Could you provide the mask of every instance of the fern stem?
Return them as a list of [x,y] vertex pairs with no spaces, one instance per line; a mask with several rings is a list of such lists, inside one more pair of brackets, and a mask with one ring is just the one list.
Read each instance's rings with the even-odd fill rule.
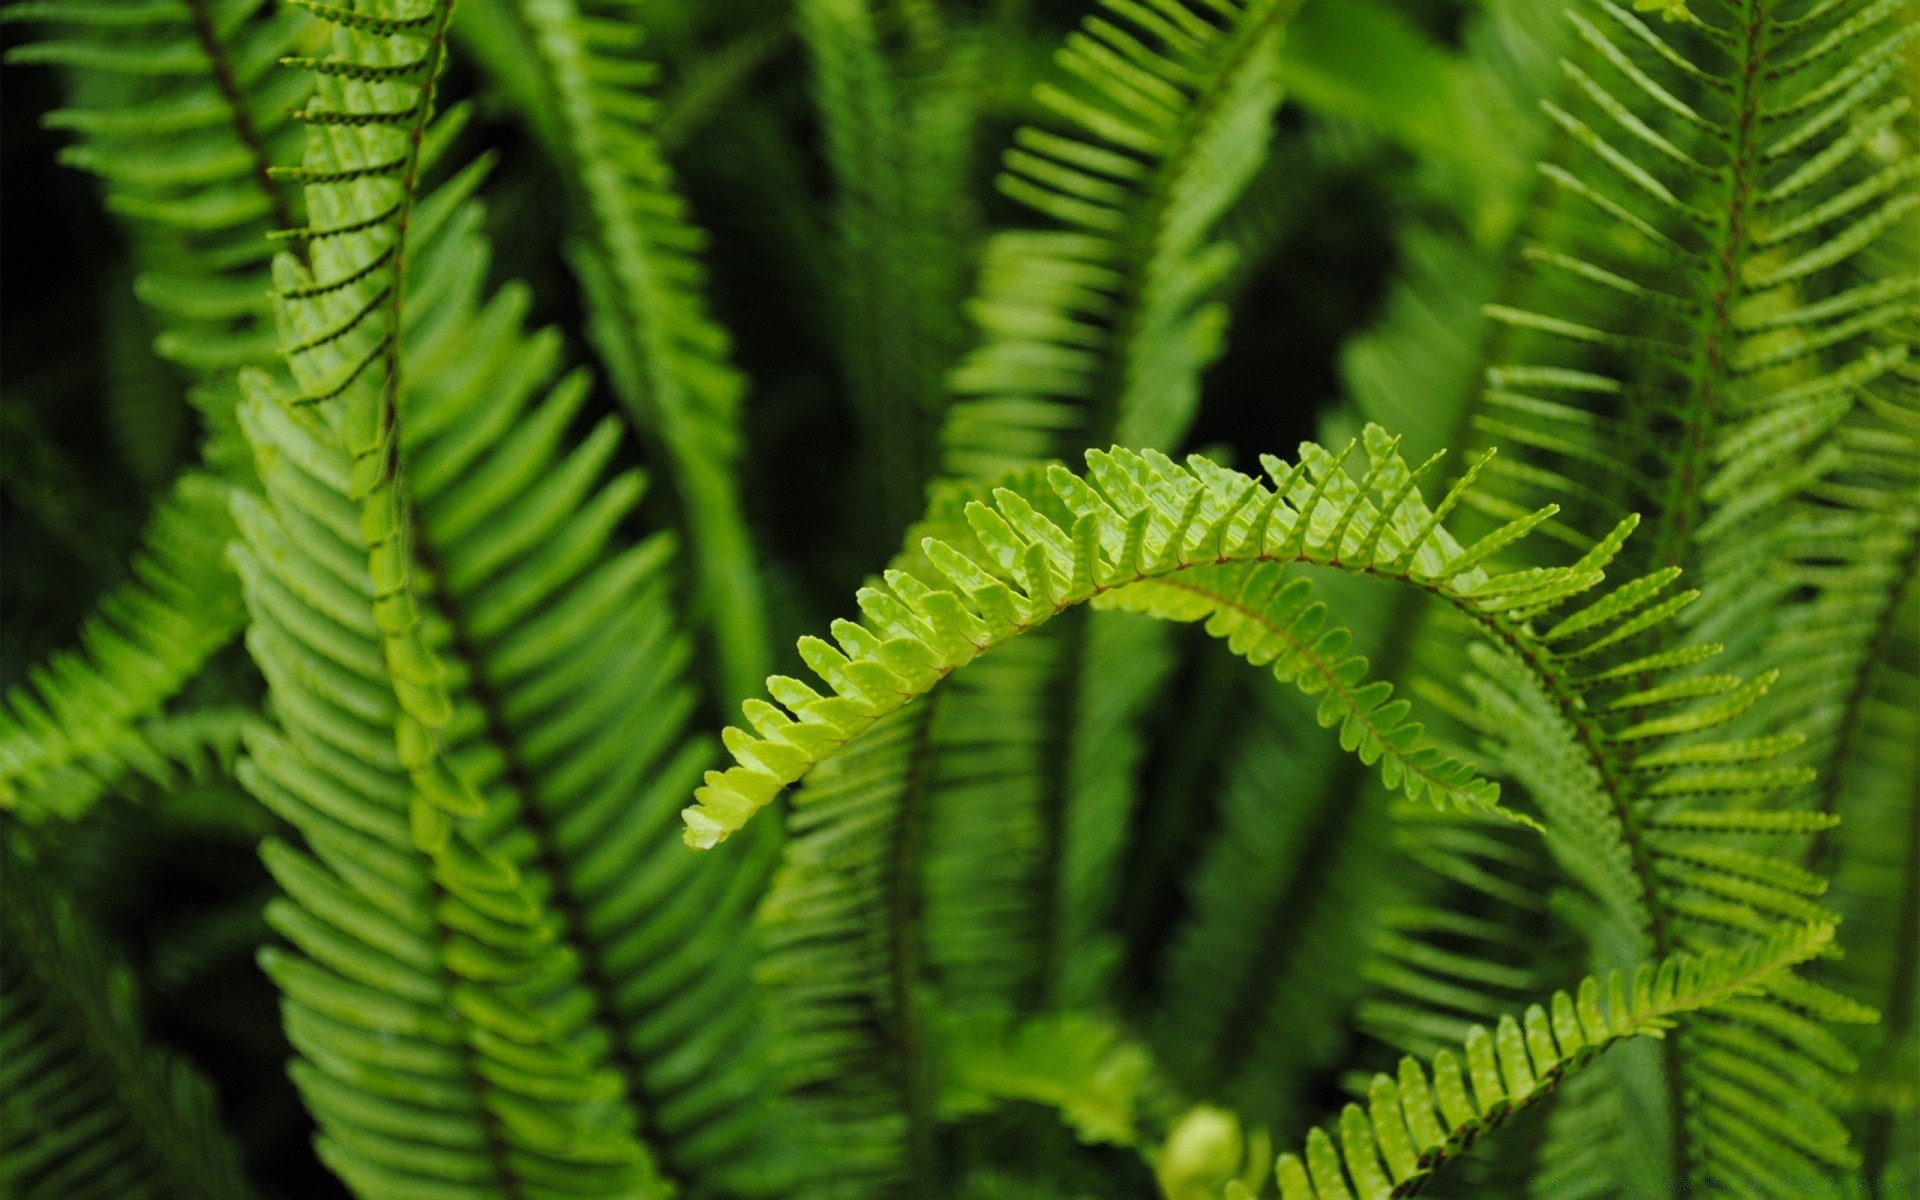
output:
[[[479,1057],[463,1026],[463,1035],[459,1039],[460,1061],[468,1089],[474,1100],[476,1113],[486,1145],[488,1162],[502,1190],[504,1200],[526,1200],[526,1192],[511,1163],[510,1150],[500,1119],[487,1104],[486,1097],[493,1085],[482,1072]],[[462,982],[448,963],[454,946],[453,934],[444,920],[435,919],[434,925],[439,951],[440,983],[450,998]],[[436,913],[453,903],[452,895],[436,880],[429,880]]]

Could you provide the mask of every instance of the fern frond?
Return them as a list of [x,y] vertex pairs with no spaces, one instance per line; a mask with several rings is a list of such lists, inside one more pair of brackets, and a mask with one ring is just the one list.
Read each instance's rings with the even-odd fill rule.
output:
[[795,24],[811,60],[813,91],[835,189],[832,219],[840,306],[836,332],[843,373],[865,449],[859,461],[872,464],[867,515],[889,543],[920,512],[923,491],[933,475],[935,432],[948,398],[942,376],[961,348],[964,331],[957,316],[972,239],[965,196],[975,119],[972,48],[936,20],[918,20],[914,4],[880,0],[800,0]]
[[608,424],[569,454],[559,444],[585,392],[579,377],[551,385],[558,339],[521,333],[527,296],[517,287],[479,304],[487,257],[469,171],[414,203],[447,9],[343,14],[319,84],[307,164],[311,267],[280,259],[282,318],[298,391],[254,377],[245,417],[267,494],[239,505],[253,649],[285,732],[254,738],[244,778],[262,801],[303,833],[307,851],[269,843],[268,864],[289,896],[270,915],[301,953],[270,952],[266,963],[283,989],[298,1081],[322,1125],[322,1157],[365,1196],[416,1196],[451,1179],[478,1195],[665,1195],[646,1136],[673,1142],[676,1170],[706,1180],[753,1178],[760,1112],[757,1017],[748,987],[742,875],[644,851],[705,751],[684,738],[686,653],[668,605],[662,541],[617,552],[609,539],[640,493],[636,476],[601,481],[617,436]]
[[268,233],[295,225],[299,200],[269,174],[270,166],[291,156],[298,133],[286,110],[301,103],[310,88],[302,75],[277,69],[280,56],[303,52],[316,33],[299,9],[275,9],[256,1],[181,0],[141,7],[130,32],[125,14],[80,0],[25,0],[6,7],[2,20],[35,22],[51,32],[8,53],[9,62],[57,64],[69,68],[71,106],[48,114],[44,123],[76,135],[61,160],[102,177],[109,207],[130,226],[141,271],[135,290],[166,324],[155,349],[203,380],[218,380],[240,366],[271,364],[277,357],[267,293]]
[[1057,1013],[1015,1022],[1003,1012],[987,1011],[951,1017],[945,1036],[948,1059],[942,1109],[947,1116],[963,1115],[1015,1099],[1054,1107],[1083,1142],[1129,1145],[1136,1141],[1140,1094],[1153,1064],[1150,1054],[1111,1022],[1085,1013]]
[[140,9],[130,31],[127,15],[85,3],[35,0],[0,9],[0,20],[34,22],[48,33],[9,52],[9,62],[66,66],[72,106],[49,113],[45,123],[76,135],[62,161],[101,176],[110,207],[128,227],[140,269],[134,290],[160,317],[156,352],[186,369],[210,428],[202,468],[183,472],[151,515],[128,582],[107,595],[82,627],[78,645],[33,672],[33,688],[14,692],[0,721],[0,804],[39,817],[79,818],[126,770],[162,775],[169,748],[188,752],[192,738],[146,738],[137,727],[156,718],[213,654],[232,641],[244,614],[223,550],[232,533],[224,491],[242,463],[232,422],[234,369],[277,360],[268,295],[266,232],[293,224],[298,202],[267,171],[295,134],[284,110],[305,96],[305,80],[276,70],[277,56],[298,50],[313,34],[298,12],[263,11],[262,4],[179,0]]
[[[1184,468],[1159,454],[1090,453],[1090,483],[1059,467],[1049,472],[1051,488],[1077,516],[1070,534],[1017,492],[1001,488],[994,509],[976,502],[966,512],[984,551],[978,560],[932,540],[924,551],[948,588],[901,571],[860,594],[864,620],[834,625],[840,648],[809,637],[800,651],[832,694],[777,676],[769,686],[787,711],[756,700],[745,711],[758,736],[734,728],[725,737],[738,765],[710,775],[687,816],[689,843],[711,847],[853,737],[993,647],[1099,595],[1125,606],[1130,588],[1142,587],[1140,606],[1172,619],[1205,620],[1242,655],[1322,698],[1317,716],[1396,787],[1445,802],[1491,808],[1498,790],[1463,764],[1420,742],[1404,701],[1389,702],[1390,684],[1363,682],[1367,664],[1344,654],[1350,635],[1325,628],[1326,614],[1301,584],[1283,583],[1281,569],[1290,562],[1394,580],[1443,596],[1562,694],[1574,685],[1552,665],[1566,657],[1548,648],[1577,629],[1604,626],[1634,612],[1671,580],[1669,575],[1623,585],[1538,636],[1525,622],[1596,586],[1631,525],[1625,523],[1592,554],[1572,566],[1489,575],[1478,564],[1552,515],[1551,508],[1529,515],[1469,546],[1460,546],[1440,525],[1467,489],[1458,486],[1437,510],[1428,508],[1390,438],[1376,428],[1366,434],[1371,465],[1358,482],[1342,466],[1355,445],[1338,455],[1304,443],[1300,464],[1266,463],[1275,488],[1194,456]],[[1667,616],[1668,603],[1634,615],[1611,639]],[[1577,723],[1579,705],[1567,694],[1564,716]]]
[[1574,995],[1560,991],[1547,1003],[1530,1006],[1522,1017],[1503,1016],[1493,1031],[1477,1025],[1464,1037],[1460,1054],[1442,1050],[1427,1068],[1411,1057],[1402,1060],[1397,1076],[1375,1075],[1365,1105],[1348,1104],[1333,1135],[1316,1128],[1300,1154],[1282,1154],[1275,1168],[1282,1200],[1329,1200],[1411,1194],[1484,1136],[1552,1092],[1563,1079],[1588,1067],[1601,1052],[1628,1038],[1665,1036],[1679,1017],[1705,1010],[1731,1009],[1794,978],[1789,969],[1817,954],[1834,937],[1832,925],[1807,925],[1744,950],[1669,959],[1639,967],[1630,980],[1616,971],[1603,983],[1589,976]]
[[0,1099],[0,1190],[20,1200],[86,1200],[114,1198],[192,1196],[220,1200],[243,1200],[252,1194],[207,1082],[183,1060],[148,1044],[141,1030],[132,976],[108,957],[68,904],[53,894],[37,869],[10,846],[0,854]]
[[134,579],[110,592],[83,626],[78,649],[60,653],[30,673],[31,686],[14,689],[0,715],[0,806],[28,820],[77,820],[129,772],[164,780],[174,764],[188,765],[207,742],[192,735],[193,727],[175,724],[158,738],[142,731],[205,663],[238,632],[243,613],[223,551],[233,529],[226,510],[229,484],[200,470],[183,473],[156,511],[133,562]]
[[1912,311],[1910,265],[1882,274],[1867,267],[1874,241],[1920,202],[1911,146],[1882,162],[1864,148],[1872,132],[1907,120],[1890,65],[1913,34],[1908,4],[1815,5],[1802,19],[1771,3],[1739,5],[1724,28],[1690,13],[1656,28],[1610,0],[1601,0],[1571,15],[1592,60],[1566,64],[1573,99],[1548,111],[1579,150],[1569,163],[1542,168],[1584,216],[1528,252],[1538,270],[1555,281],[1553,307],[1495,308],[1492,315],[1519,330],[1520,358],[1494,371],[1480,423],[1490,438],[1532,446],[1535,471],[1510,481],[1517,502],[1575,481],[1588,481],[1587,506],[1644,511],[1651,525],[1650,562],[1693,566],[1719,555],[1707,582],[1735,597],[1754,584],[1752,546],[1777,519],[1781,505],[1826,473],[1821,434],[1856,391],[1895,368],[1907,353],[1887,333]]
[[590,327],[611,383],[670,478],[693,576],[696,618],[707,627],[716,650],[721,694],[735,700],[752,693],[766,673],[768,651],[760,585],[737,483],[743,379],[730,361],[728,336],[708,315],[700,257],[705,237],[691,219],[654,129],[653,65],[637,55],[642,13],[630,0],[526,0],[516,11],[536,52],[534,72],[549,94],[544,109],[574,200],[581,235],[570,256],[592,309]]
[[1059,65],[1077,81],[1069,88],[1043,83],[1035,96],[1068,130],[1020,129],[998,184],[1003,192],[1060,223],[1060,229],[1000,233],[988,243],[973,314],[986,339],[952,374],[957,400],[944,435],[947,472],[988,478],[1026,462],[1057,457],[1110,440],[1133,446],[1171,447],[1190,421],[1198,396],[1199,374],[1220,352],[1226,314],[1215,298],[1234,255],[1213,229],[1263,161],[1280,92],[1276,69],[1277,45],[1295,5],[1288,0],[1200,5],[1183,1],[1160,12],[1117,3],[1106,6],[1116,20],[1090,16],[1058,55]]

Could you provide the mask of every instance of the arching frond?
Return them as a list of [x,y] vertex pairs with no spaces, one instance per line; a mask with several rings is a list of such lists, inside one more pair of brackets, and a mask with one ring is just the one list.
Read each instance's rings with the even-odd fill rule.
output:
[[210,1200],[243,1200],[253,1194],[206,1081],[182,1060],[146,1043],[132,978],[125,968],[113,963],[65,901],[51,893],[39,870],[10,846],[0,850],[0,1190],[20,1200],[131,1200],[138,1197],[206,1197]]
[[[1070,534],[1017,491],[999,489],[994,508],[975,502],[966,510],[983,552],[975,559],[932,539],[924,546],[936,583],[899,571],[860,594],[864,622],[836,622],[838,648],[809,637],[800,652],[832,690],[825,698],[801,682],[777,677],[769,683],[785,710],[755,700],[745,710],[758,736],[734,728],[726,737],[738,765],[710,775],[687,819],[690,844],[714,846],[838,747],[975,657],[1092,598],[1174,620],[1203,620],[1238,653],[1320,699],[1319,721],[1340,728],[1342,745],[1380,768],[1388,785],[1448,803],[1491,808],[1498,791],[1463,764],[1420,742],[1405,701],[1389,701],[1391,684],[1364,682],[1366,661],[1345,655],[1351,635],[1328,626],[1306,583],[1283,579],[1285,565],[1297,563],[1402,582],[1443,596],[1561,689],[1575,686],[1552,668],[1551,641],[1613,624],[1664,589],[1672,573],[1625,584],[1540,636],[1524,623],[1593,587],[1632,526],[1626,522],[1593,554],[1573,566],[1488,576],[1479,564],[1553,514],[1542,509],[1464,548],[1440,524],[1468,488],[1457,486],[1438,510],[1429,509],[1388,435],[1374,427],[1366,435],[1371,466],[1358,482],[1343,469],[1355,443],[1336,456],[1308,442],[1297,466],[1267,460],[1273,487],[1195,456],[1183,467],[1156,453],[1089,453],[1090,482],[1056,466],[1047,481],[1076,518]],[[1642,626],[1666,615],[1657,607],[1632,619]]]

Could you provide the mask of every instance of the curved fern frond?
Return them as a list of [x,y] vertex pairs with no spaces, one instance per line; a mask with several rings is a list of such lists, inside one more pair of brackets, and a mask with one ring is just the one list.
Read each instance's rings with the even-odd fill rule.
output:
[[1503,1016],[1493,1031],[1477,1025],[1464,1038],[1460,1054],[1442,1050],[1427,1068],[1410,1056],[1402,1060],[1397,1076],[1375,1075],[1365,1105],[1348,1104],[1334,1133],[1313,1129],[1301,1154],[1283,1154],[1275,1167],[1281,1200],[1330,1200],[1411,1195],[1484,1136],[1551,1094],[1563,1079],[1586,1068],[1603,1051],[1628,1038],[1665,1036],[1679,1017],[1705,1010],[1737,1008],[1749,998],[1778,989],[1791,996],[1797,981],[1789,969],[1813,957],[1833,940],[1834,927],[1813,923],[1744,950],[1670,959],[1640,967],[1629,980],[1616,971],[1603,983],[1589,976],[1574,995],[1558,991],[1548,1003],[1530,1006],[1522,1017]]
[[1115,19],[1089,17],[1057,56],[1075,85],[1040,84],[1035,96],[1069,131],[1021,128],[999,179],[1000,190],[1065,226],[1057,230],[1001,232],[988,243],[973,315],[987,337],[951,376],[957,400],[944,433],[947,473],[983,477],[1113,440],[1132,446],[1173,446],[1197,404],[1200,373],[1220,352],[1226,315],[1215,297],[1233,261],[1231,246],[1214,238],[1214,227],[1264,160],[1279,96],[1277,49],[1293,0],[1195,4],[1182,1],[1149,9],[1118,2],[1105,4]]
[[174,766],[188,763],[205,743],[180,726],[172,737],[151,737],[141,731],[213,654],[233,638],[244,615],[223,551],[233,529],[226,510],[230,485],[200,470],[180,476],[153,516],[133,565],[134,579],[111,592],[82,626],[79,649],[63,652],[30,673],[31,687],[14,688],[0,717],[0,806],[28,820],[76,820],[129,771],[163,780]]
[[841,745],[993,647],[1099,595],[1176,619],[1203,619],[1239,653],[1322,698],[1318,719],[1341,728],[1342,744],[1379,764],[1389,785],[1444,801],[1489,808],[1498,790],[1459,762],[1420,742],[1404,701],[1389,701],[1390,684],[1364,683],[1365,661],[1345,656],[1348,634],[1325,628],[1326,612],[1311,603],[1309,586],[1283,579],[1283,567],[1297,563],[1407,583],[1445,598],[1565,698],[1565,718],[1579,720],[1576,677],[1550,645],[1577,632],[1619,626],[1604,636],[1616,639],[1667,617],[1671,602],[1636,613],[1671,581],[1671,572],[1627,583],[1538,635],[1527,622],[1599,584],[1604,564],[1627,537],[1630,521],[1574,566],[1488,575],[1479,564],[1553,515],[1546,508],[1463,547],[1441,525],[1467,489],[1457,486],[1437,511],[1428,507],[1390,438],[1376,428],[1366,434],[1371,465],[1358,482],[1343,469],[1354,445],[1337,455],[1305,443],[1298,465],[1267,461],[1273,487],[1195,456],[1183,467],[1154,452],[1089,453],[1090,482],[1056,466],[1047,481],[1076,517],[1072,533],[1042,516],[1024,495],[1001,488],[993,508],[976,502],[966,510],[983,549],[978,560],[932,540],[923,549],[947,587],[898,571],[860,595],[864,621],[835,623],[839,648],[809,637],[800,652],[831,689],[826,697],[799,681],[776,677],[769,686],[787,711],[755,700],[745,710],[758,736],[733,728],[725,737],[738,765],[709,775],[687,817],[689,844],[714,846]]
[[183,1061],[148,1044],[141,1031],[132,976],[110,960],[67,904],[51,893],[36,868],[10,847],[0,854],[0,1039],[0,1190],[20,1200],[101,1200],[142,1197],[206,1197],[210,1200],[244,1200],[252,1194],[207,1082]]
[[694,583],[694,616],[707,627],[715,647],[721,694],[735,701],[751,693],[768,666],[765,618],[751,538],[745,525],[736,476],[743,379],[729,360],[729,338],[708,314],[700,254],[705,235],[693,224],[654,130],[653,64],[638,56],[641,11],[627,0],[575,4],[570,0],[527,0],[517,8],[534,50],[537,75],[551,95],[546,107],[582,231],[571,257],[592,309],[590,329],[614,389],[671,479]]

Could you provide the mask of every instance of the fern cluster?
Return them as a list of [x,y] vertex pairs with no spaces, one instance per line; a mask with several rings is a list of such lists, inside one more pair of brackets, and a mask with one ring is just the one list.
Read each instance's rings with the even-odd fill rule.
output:
[[6,55],[48,133],[16,132],[35,197],[79,167],[106,215],[61,213],[44,245],[49,328],[9,291],[6,496],[7,701],[0,715],[0,1193],[36,1197],[650,1198],[1368,1200],[1425,1193],[1516,1200],[1904,1197],[1920,1176],[1920,7],[1911,0],[1088,0],[1083,4],[719,0],[15,0]]

